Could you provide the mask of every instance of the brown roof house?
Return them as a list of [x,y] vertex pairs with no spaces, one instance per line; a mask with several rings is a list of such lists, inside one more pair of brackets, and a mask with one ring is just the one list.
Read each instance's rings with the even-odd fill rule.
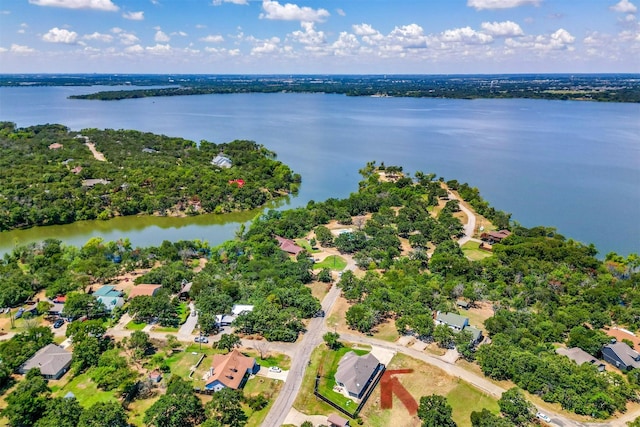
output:
[[378,372],[384,367],[375,356],[370,353],[363,356],[358,356],[355,352],[351,351],[344,355],[338,364],[338,368],[335,375],[335,380],[338,386],[343,387],[352,398],[361,399]]
[[133,287],[128,295],[128,299],[131,299],[137,296],[154,296],[162,286],[157,284],[140,284]]
[[284,238],[279,236],[274,236],[278,242],[280,249],[288,253],[293,255],[297,255],[305,249],[299,246],[292,240]]
[[501,230],[497,231],[492,231],[486,232],[481,234],[481,240],[485,241],[491,244],[500,242],[507,237],[511,236],[511,232],[508,230]]
[[39,350],[19,368],[19,373],[25,374],[30,370],[34,368],[40,369],[41,373],[45,379],[59,379],[65,374],[71,365],[72,357],[72,353],[55,344],[49,344]]
[[260,368],[254,358],[245,356],[235,349],[225,355],[217,354],[213,356],[212,365],[208,378],[206,378],[205,389],[216,392],[221,390],[226,387],[236,390],[242,388],[249,376],[258,372]]

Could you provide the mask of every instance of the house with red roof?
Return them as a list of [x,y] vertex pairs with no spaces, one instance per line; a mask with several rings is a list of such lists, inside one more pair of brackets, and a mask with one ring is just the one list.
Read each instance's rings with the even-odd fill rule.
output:
[[293,255],[297,255],[304,250],[304,249],[299,246],[292,240],[284,238],[279,236],[274,236],[278,242],[280,249],[288,253]]
[[232,351],[225,355],[217,354],[213,356],[212,364],[210,372],[205,384],[205,389],[216,392],[221,390],[226,387],[236,390],[242,388],[249,376],[258,372],[260,368],[255,359],[244,355],[234,348]]

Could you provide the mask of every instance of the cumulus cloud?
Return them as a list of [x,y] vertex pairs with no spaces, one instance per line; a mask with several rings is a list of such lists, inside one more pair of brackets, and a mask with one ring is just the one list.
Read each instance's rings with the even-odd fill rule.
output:
[[145,51],[155,54],[161,55],[166,54],[171,52],[171,46],[168,44],[157,44],[154,46],[150,46],[145,48]]
[[337,14],[341,16],[346,16],[346,14],[344,10],[340,8],[337,8],[336,11]]
[[497,37],[509,37],[520,36],[524,34],[523,30],[521,28],[518,24],[511,21],[506,21],[504,22],[485,22],[481,24],[481,27],[485,33]]
[[107,43],[112,41],[114,37],[108,34],[104,34],[96,32],[94,32],[94,33],[86,35],[83,36],[83,39],[88,40],[92,40],[99,41]]
[[215,6],[219,6],[223,4],[224,3],[230,3],[238,5],[248,5],[248,0],[213,0],[212,4]]
[[120,28],[116,27],[115,27],[111,29],[111,32],[117,35],[121,43],[128,46],[133,45],[139,42],[139,41],[138,37],[131,33],[129,33]]
[[119,7],[114,4],[111,0],[29,0],[29,3],[40,6],[45,6],[75,9],[92,9],[106,11],[118,11]]
[[159,43],[165,43],[169,41],[170,41],[170,37],[167,34],[160,30],[158,30],[155,35],[154,40]]
[[72,44],[76,43],[78,36],[76,32],[55,27],[50,29],[47,33],[43,35],[42,40],[46,42],[68,44]]
[[224,41],[224,37],[221,35],[209,35],[207,36],[199,39],[199,40],[207,43],[220,43]]
[[403,47],[414,48],[423,48],[427,46],[427,39],[424,34],[423,28],[415,23],[403,26],[394,28],[389,35],[389,39],[395,44]]
[[467,6],[475,8],[476,10],[493,9],[502,9],[513,8],[525,5],[530,5],[539,6],[542,0],[467,0]]
[[144,20],[144,11],[140,11],[136,12],[127,12],[122,14],[123,18],[130,20],[139,21]]
[[440,40],[446,42],[455,42],[477,44],[484,44],[493,42],[493,38],[491,35],[479,32],[478,32],[467,26],[468,27],[459,28],[445,31],[441,33]]
[[355,35],[345,32],[341,32],[337,41],[334,42],[331,46],[335,54],[339,56],[343,56],[350,55],[356,53],[360,45]]
[[324,32],[316,30],[313,22],[301,22],[302,31],[295,31],[290,34],[291,38],[296,41],[303,44],[308,45],[318,45],[326,43],[326,37]]
[[18,54],[30,53],[35,52],[35,49],[29,47],[24,45],[12,44],[9,50],[13,53],[20,53]]
[[356,24],[352,26],[353,29],[356,35],[363,36],[368,36],[378,34],[379,32],[373,28],[370,24],[366,24],[365,23],[361,24]]
[[309,7],[301,7],[295,4],[288,3],[281,5],[278,1],[268,0],[263,0],[262,9],[263,7],[264,13],[259,14],[261,19],[277,20],[295,20],[309,22],[322,22],[331,15],[326,9],[313,9]]
[[272,37],[269,39],[263,40],[259,40],[249,36],[246,40],[254,42],[254,46],[251,51],[251,55],[260,55],[276,53],[281,51],[280,44],[280,39],[277,37]]
[[619,2],[614,5],[610,7],[610,9],[616,12],[625,13],[630,13],[632,14],[637,12],[637,7],[632,3],[628,0],[620,0]]
[[129,46],[124,49],[125,52],[130,53],[140,53],[144,52],[144,48],[138,44],[130,46]]
[[185,32],[183,31],[179,31],[177,32],[173,32],[172,31],[171,36],[178,36],[185,37],[189,35]]

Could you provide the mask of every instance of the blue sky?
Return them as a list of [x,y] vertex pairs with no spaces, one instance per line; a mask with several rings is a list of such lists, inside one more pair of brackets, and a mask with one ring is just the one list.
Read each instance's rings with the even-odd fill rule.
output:
[[290,2],[275,0],[0,0],[0,73],[249,73],[353,74],[384,73],[439,74],[562,72],[640,72],[640,26],[638,19],[640,0],[294,0]]

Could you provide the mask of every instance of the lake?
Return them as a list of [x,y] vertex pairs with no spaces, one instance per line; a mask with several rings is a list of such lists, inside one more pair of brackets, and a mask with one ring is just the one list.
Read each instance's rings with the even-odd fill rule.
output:
[[[403,166],[405,172],[429,172],[476,186],[493,207],[512,213],[512,219],[527,227],[542,225],[554,227],[568,238],[596,245],[601,256],[611,251],[624,255],[640,250],[640,105],[633,104],[505,99],[465,100],[437,99],[353,97],[323,94],[251,94],[190,96],[109,101],[69,100],[68,95],[118,89],[113,87],[1,87],[0,92],[0,119],[22,126],[60,122],[74,130],[93,128],[133,129],[219,143],[239,139],[251,139],[278,153],[278,158],[303,176],[299,194],[280,203],[280,208],[303,206],[310,200],[321,201],[331,197],[342,198],[357,190],[358,172],[368,161]],[[260,212],[225,216],[208,215],[194,218],[123,218],[0,233],[0,254],[17,245],[51,236],[78,246],[93,236],[103,236],[107,241],[127,236],[135,246],[158,245],[162,240],[203,239],[214,245],[233,237],[237,228]]]

